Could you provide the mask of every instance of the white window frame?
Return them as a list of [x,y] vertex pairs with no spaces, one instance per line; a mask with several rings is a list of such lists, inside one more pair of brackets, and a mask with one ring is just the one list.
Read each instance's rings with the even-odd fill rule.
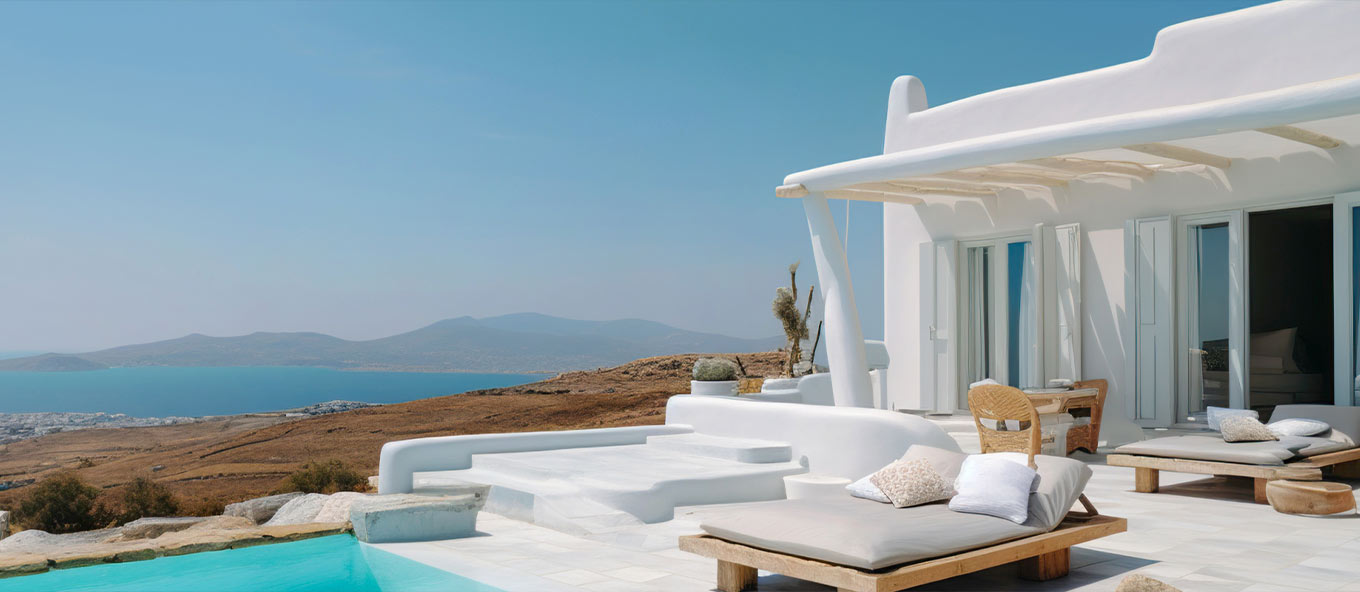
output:
[[1356,397],[1355,379],[1356,375],[1356,350],[1353,305],[1357,295],[1353,288],[1357,279],[1353,271],[1352,244],[1356,230],[1353,226],[1353,209],[1360,206],[1360,192],[1337,194],[1333,199],[1333,275],[1334,309],[1333,327],[1334,337],[1334,404],[1340,406],[1352,406],[1360,404]]

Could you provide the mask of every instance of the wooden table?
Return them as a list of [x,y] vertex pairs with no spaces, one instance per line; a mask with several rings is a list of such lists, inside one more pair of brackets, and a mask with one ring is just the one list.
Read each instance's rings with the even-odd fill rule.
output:
[[1025,393],[1036,407],[1036,411],[1041,414],[1068,413],[1076,409],[1094,409],[1098,404],[1098,389],[1088,388],[1068,390],[1057,392],[1049,392],[1057,389],[1024,389]]
[[[1024,391],[1034,405],[1040,415],[1068,413],[1076,417],[1080,416],[1089,417],[1093,421],[1097,415],[1096,411],[1099,404],[1099,390],[1094,387],[1059,391],[1055,389],[1025,389]],[[1096,450],[1095,429],[1088,424],[1069,428],[1067,444],[1068,453],[1080,448],[1092,453]]]

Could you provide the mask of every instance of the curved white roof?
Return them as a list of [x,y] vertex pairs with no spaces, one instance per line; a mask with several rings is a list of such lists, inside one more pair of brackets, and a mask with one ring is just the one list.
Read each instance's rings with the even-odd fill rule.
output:
[[1008,187],[1061,186],[1089,175],[1152,176],[1157,170],[1195,165],[1229,168],[1234,159],[1275,158],[1302,151],[1325,151],[1360,143],[1360,34],[1360,2],[1283,2],[1175,25],[1161,32],[1150,58],[1095,71],[988,93],[928,110],[920,81],[910,77],[899,78],[892,88],[884,155],[835,164],[789,175],[776,195],[796,198],[811,190],[836,198],[913,203],[932,197],[988,196]]

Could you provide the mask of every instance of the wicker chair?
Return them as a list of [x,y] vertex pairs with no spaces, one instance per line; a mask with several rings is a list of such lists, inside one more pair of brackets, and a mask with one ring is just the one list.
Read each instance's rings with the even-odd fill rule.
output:
[[1090,410],[1090,420],[1088,424],[1074,425],[1070,427],[1067,433],[1067,454],[1080,449],[1090,453],[1095,453],[1097,449],[1104,403],[1108,392],[1108,382],[1104,379],[1093,379],[1074,382],[1073,389],[1079,389],[1094,388],[1098,390],[1096,406]]
[[[972,387],[968,393],[968,402],[979,436],[982,453],[1001,452],[1027,452],[1029,465],[1035,467],[1034,456],[1040,453],[1043,441],[1040,417],[1030,399],[1019,389],[1005,385],[988,384]],[[995,421],[995,427],[984,425],[983,420]],[[1006,420],[1016,421],[1018,428],[1011,428]]]
[[[1028,454],[1028,463],[1031,468],[1037,468],[1034,458],[1041,451],[1044,441],[1039,414],[1028,397],[1020,389],[1002,385],[989,384],[975,386],[969,390],[968,401],[979,435],[982,453],[1001,452],[1019,452]],[[1078,499],[1085,512],[1070,511],[1067,518],[1077,520],[1088,520],[1098,515],[1098,511],[1083,492]],[[983,419],[994,420],[998,429],[991,428],[982,423]],[[1008,429],[1007,420],[1017,421],[1018,429]],[[1092,421],[1098,431],[1098,417],[1093,417]],[[1102,388],[1101,397],[1103,403],[1104,390]],[[1092,383],[1105,381],[1087,381]]]

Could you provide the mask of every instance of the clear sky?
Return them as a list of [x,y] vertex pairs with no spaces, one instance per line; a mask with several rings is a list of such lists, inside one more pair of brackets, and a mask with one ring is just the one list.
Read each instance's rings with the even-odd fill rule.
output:
[[[924,81],[932,106],[989,90],[1133,60],[1148,55],[1157,29],[1177,22],[1238,8],[1250,2],[1072,2],[327,3],[0,3],[0,350],[76,351],[202,333],[227,336],[258,331],[319,331],[353,339],[392,335],[445,317],[531,311],[587,319],[642,317],[692,329],[753,337],[779,333],[768,304],[788,262],[802,260],[805,282],[815,277],[802,207],[771,195],[786,173],[880,152],[887,90],[895,75],[914,74]],[[852,205],[848,254],[867,337],[882,336],[882,225],[877,204]]]

